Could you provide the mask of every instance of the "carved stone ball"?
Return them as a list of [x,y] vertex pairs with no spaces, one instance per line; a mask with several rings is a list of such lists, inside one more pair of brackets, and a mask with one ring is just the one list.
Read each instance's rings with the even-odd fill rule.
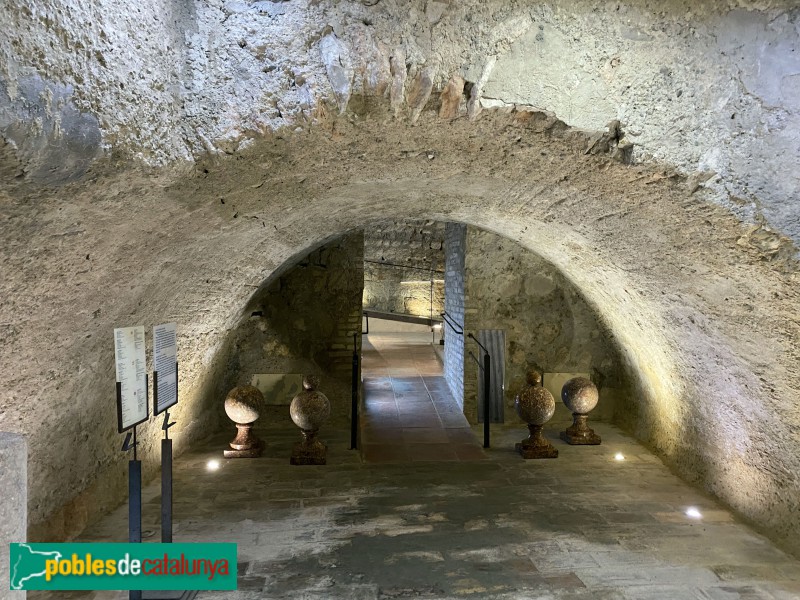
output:
[[582,377],[577,377],[567,381],[562,388],[561,395],[562,400],[567,407],[574,413],[581,414],[588,414],[596,405],[599,398],[599,394],[597,388],[589,379]]
[[293,399],[290,406],[290,415],[294,423],[303,430],[316,432],[329,417],[331,412],[329,399],[321,392],[316,389],[319,383],[318,377],[313,376],[305,376],[303,380],[304,390],[297,394]]
[[232,421],[239,424],[247,424],[255,422],[260,417],[260,412],[264,404],[264,399],[263,395],[259,389],[250,385],[246,385],[233,388],[228,394],[224,403],[225,412]]
[[313,390],[318,388],[320,383],[319,377],[315,375],[304,375],[302,383],[304,390]]
[[531,383],[532,378],[528,378],[529,385],[524,388],[515,398],[515,406],[517,413],[522,420],[527,423],[537,425],[542,425],[551,419],[555,411],[556,403],[554,398],[549,390],[537,384],[541,381],[541,376],[537,373],[538,379],[538,383]]
[[542,380],[542,376],[539,372],[534,369],[531,369],[526,372],[526,381],[528,385],[537,386],[541,384]]

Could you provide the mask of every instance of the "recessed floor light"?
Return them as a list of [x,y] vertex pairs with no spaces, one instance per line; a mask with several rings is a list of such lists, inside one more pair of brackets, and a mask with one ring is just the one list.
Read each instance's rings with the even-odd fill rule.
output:
[[702,518],[702,515],[698,509],[694,507],[691,507],[686,510],[686,515],[691,518],[697,519]]
[[614,457],[616,461],[621,461],[625,460],[625,458],[623,454],[621,453],[616,453],[615,457]]
[[217,460],[209,460],[207,464],[207,469],[210,471],[215,471],[219,469],[220,467],[220,462]]

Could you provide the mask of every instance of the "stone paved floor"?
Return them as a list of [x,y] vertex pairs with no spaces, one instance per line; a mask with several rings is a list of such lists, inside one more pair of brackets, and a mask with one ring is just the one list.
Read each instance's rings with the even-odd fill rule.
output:
[[362,367],[364,386],[364,408],[361,419],[362,454],[367,462],[375,463],[396,462],[478,460],[486,458],[480,443],[473,433],[460,407],[450,393],[443,379],[441,364],[430,343],[430,334],[410,334],[374,333],[364,337]]
[[[328,466],[292,467],[287,462],[298,431],[287,418],[274,420],[262,432],[269,444],[261,459],[224,461],[218,472],[205,469],[209,459],[217,458],[233,434],[230,430],[177,459],[175,470],[175,541],[239,543],[239,591],[199,593],[198,600],[323,599],[488,598],[502,600],[787,600],[800,598],[800,563],[735,519],[712,499],[678,479],[649,451],[611,425],[594,424],[604,441],[601,446],[569,447],[558,439],[559,422],[547,427],[546,434],[561,451],[558,460],[523,461],[512,449],[525,432],[521,424],[495,428],[487,460],[363,463],[357,451],[350,451],[347,428],[321,432],[329,447]],[[122,507],[86,532],[83,541],[125,541],[126,507]],[[157,540],[158,485],[146,488],[144,526]],[[126,594],[96,592],[28,595],[32,598],[122,599]],[[695,507],[704,515],[700,520],[686,517],[686,508]],[[613,459],[617,451],[625,455],[623,462]]]

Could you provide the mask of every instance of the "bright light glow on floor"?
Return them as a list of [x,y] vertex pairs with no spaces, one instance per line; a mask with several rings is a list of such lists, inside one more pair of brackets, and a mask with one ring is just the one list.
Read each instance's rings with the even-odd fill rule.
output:
[[219,469],[220,467],[220,462],[217,460],[209,460],[207,464],[207,469],[210,471],[215,471]]
[[689,507],[686,511],[686,515],[691,518],[697,519],[702,518],[702,515],[698,509],[694,507]]
[[620,461],[626,460],[623,454],[618,452],[615,456],[615,460]]

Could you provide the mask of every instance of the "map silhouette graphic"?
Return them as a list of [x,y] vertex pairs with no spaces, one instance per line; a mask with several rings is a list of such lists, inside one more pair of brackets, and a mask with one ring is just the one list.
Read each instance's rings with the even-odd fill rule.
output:
[[15,547],[12,546],[12,560],[13,564],[10,576],[10,586],[12,590],[22,590],[25,582],[31,579],[45,576],[45,564],[47,560],[60,560],[63,556],[58,552],[46,552],[36,551],[26,544],[20,544]]

